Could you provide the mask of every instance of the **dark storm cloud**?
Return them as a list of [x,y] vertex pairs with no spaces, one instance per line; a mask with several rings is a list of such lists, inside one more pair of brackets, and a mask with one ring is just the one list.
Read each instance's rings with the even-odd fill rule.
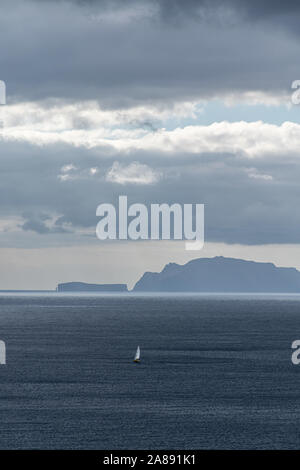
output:
[[[82,5],[97,5],[105,8],[112,7],[116,8],[125,4],[135,6],[139,4],[154,5],[158,7],[159,11],[165,12],[165,15],[171,15],[175,12],[183,14],[193,14],[198,11],[204,9],[229,8],[235,9],[238,11],[247,12],[249,16],[271,16],[280,13],[296,12],[300,10],[299,2],[296,0],[287,0],[283,2],[280,0],[252,0],[251,2],[248,0],[184,0],[186,1],[178,0],[134,0],[73,0],[73,2]],[[52,0],[60,2],[64,0]]]
[[[164,21],[178,24],[187,19],[191,19],[199,23],[203,21],[218,22],[221,18],[224,25],[227,22],[232,23],[234,19],[238,21],[270,21],[284,28],[291,26],[291,30],[297,33],[293,26],[298,20],[297,16],[300,11],[300,5],[298,0],[288,0],[284,2],[281,0],[252,0],[254,1],[245,0],[145,0],[70,0],[74,3],[82,7],[98,7],[101,11],[116,10],[125,6],[134,8],[143,6],[153,8],[156,16]],[[64,0],[52,0],[58,2]]]
[[[204,2],[180,1],[112,2],[69,2],[50,1],[36,2],[31,0],[10,2],[5,0],[1,3],[0,32],[1,53],[0,60],[1,78],[6,81],[9,100],[43,99],[51,97],[80,100],[89,98],[98,99],[105,107],[130,106],[137,103],[159,102],[200,98],[247,90],[280,91],[289,89],[292,81],[298,77],[298,37],[289,34],[289,28],[284,28],[291,20],[291,30],[298,7],[288,1],[284,10],[276,1],[273,10],[269,1],[261,6],[255,1],[249,7],[246,2]],[[174,23],[177,18],[182,19],[179,25]],[[148,13],[143,11],[142,6],[150,9]]]

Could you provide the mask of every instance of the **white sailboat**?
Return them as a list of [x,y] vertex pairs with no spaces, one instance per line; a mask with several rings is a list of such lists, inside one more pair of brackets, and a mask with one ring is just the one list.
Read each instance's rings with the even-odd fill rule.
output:
[[137,350],[134,358],[134,362],[136,363],[139,363],[140,361],[140,348],[138,345]]

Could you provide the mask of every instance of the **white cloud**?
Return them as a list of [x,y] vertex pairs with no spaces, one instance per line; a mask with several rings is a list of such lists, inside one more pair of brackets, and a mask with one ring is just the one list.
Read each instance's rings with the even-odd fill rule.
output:
[[160,173],[156,172],[147,165],[134,162],[127,166],[122,165],[116,161],[111,168],[107,173],[106,178],[107,181],[116,183],[121,184],[139,184],[146,185],[156,183],[160,179],[161,175]]
[[61,169],[62,173],[67,173],[73,170],[76,170],[77,169],[75,165],[71,164],[68,164],[64,165]]
[[250,158],[256,158],[262,156],[283,154],[298,153],[300,141],[300,125],[292,122],[286,122],[281,125],[269,124],[260,121],[254,122],[236,122],[232,123],[224,121],[225,122],[216,122],[207,126],[187,126],[183,128],[177,128],[171,131],[162,130],[162,131],[153,135],[147,135],[139,139],[124,140],[115,143],[120,149],[132,149],[157,150],[169,152],[211,153],[215,152],[241,154]]
[[0,133],[1,140],[10,141],[27,142],[34,145],[43,146],[60,143],[88,149],[102,147],[110,148],[114,151],[130,151],[134,150],[159,151],[166,154],[182,152],[189,153],[225,153],[242,154],[249,158],[257,158],[263,156],[283,154],[298,154],[300,139],[300,124],[287,121],[280,125],[265,123],[261,121],[251,122],[240,121],[232,122],[223,121],[207,125],[188,125],[170,130],[160,127],[163,121],[172,118],[173,122],[182,118],[188,117],[193,120],[199,111],[199,103],[194,102],[176,103],[172,107],[140,106],[124,110],[102,110],[96,102],[86,102],[67,104],[52,100],[50,104],[23,103],[5,107],[4,126]]
[[70,164],[66,164],[61,167],[61,174],[58,175],[58,179],[62,181],[67,181],[73,179],[74,179],[77,177],[76,173],[77,167],[71,163]]
[[68,174],[59,174],[58,177],[59,180],[63,181],[67,181],[73,179],[74,179],[74,175],[72,178],[72,175]]
[[74,164],[70,163],[71,164],[66,164],[61,167],[61,172],[62,173],[57,176],[60,181],[65,181],[79,179],[91,177],[95,176],[98,172],[98,168],[94,167],[90,168],[78,169]]
[[272,181],[273,179],[273,177],[271,175],[267,174],[263,174],[258,172],[256,168],[250,168],[245,170],[248,174],[249,179],[250,178],[257,179],[261,179],[267,181]]
[[180,119],[183,118],[196,118],[197,114],[201,113],[201,103],[194,101],[184,101],[176,102],[172,104],[142,105],[119,109],[109,109],[101,108],[98,102],[92,100],[68,103],[62,100],[55,100],[54,99],[41,102],[25,102],[13,104],[6,106],[3,118],[5,128],[21,132],[28,132],[26,131],[48,133],[84,129],[88,130],[95,129],[109,129],[114,126],[121,128],[123,126],[142,127],[150,122],[159,120],[160,121],[172,118]]

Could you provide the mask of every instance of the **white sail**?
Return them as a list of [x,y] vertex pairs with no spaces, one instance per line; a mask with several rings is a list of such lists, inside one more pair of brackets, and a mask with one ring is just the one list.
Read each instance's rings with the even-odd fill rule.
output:
[[136,360],[134,361],[140,360],[140,348],[138,345],[137,349],[134,360]]

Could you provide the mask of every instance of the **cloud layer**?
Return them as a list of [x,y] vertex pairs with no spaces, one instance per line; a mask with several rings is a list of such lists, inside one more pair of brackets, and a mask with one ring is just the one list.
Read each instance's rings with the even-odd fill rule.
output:
[[[7,105],[0,108],[0,238],[2,249],[46,250],[59,247],[97,247],[99,243],[95,236],[97,206],[103,202],[117,203],[119,194],[128,194],[129,203],[205,203],[206,242],[248,246],[272,244],[299,244],[300,218],[298,211],[300,163],[300,127],[296,106],[290,118],[273,120],[272,116],[291,108],[291,83],[299,77],[298,57],[299,43],[298,19],[300,6],[298,2],[255,1],[131,0],[43,0],[2,0],[0,23],[0,79],[5,80],[7,88]],[[230,112],[238,109],[241,118],[232,120]],[[167,258],[174,256],[169,245]]]
[[125,107],[143,104],[191,100],[241,92],[258,91],[277,94],[287,91],[292,80],[297,77],[298,36],[294,27],[298,5],[290,1],[282,7],[273,2],[263,6],[256,2],[219,2],[196,1],[89,2],[14,0],[3,0],[0,22],[0,39],[2,46],[0,64],[11,100],[35,100],[53,98],[84,100],[95,99],[108,107]]

